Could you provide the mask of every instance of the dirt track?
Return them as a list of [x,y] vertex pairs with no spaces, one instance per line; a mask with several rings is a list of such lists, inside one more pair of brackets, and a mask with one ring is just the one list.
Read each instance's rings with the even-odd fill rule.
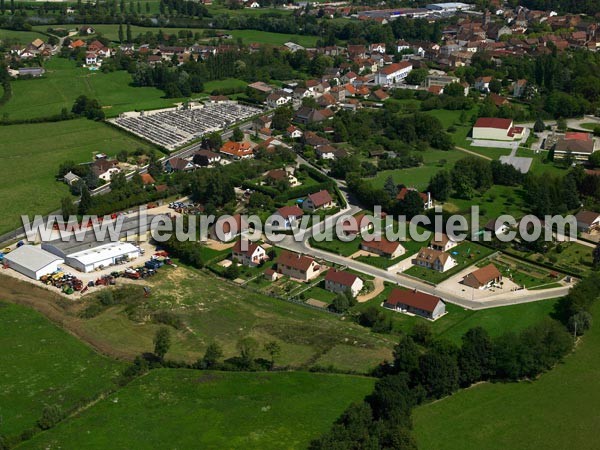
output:
[[0,300],[30,307],[41,313],[54,323],[91,347],[98,352],[107,356],[122,360],[133,360],[136,354],[125,350],[118,349],[108,345],[104,342],[93,339],[81,325],[82,320],[77,317],[75,303],[49,291],[26,282],[4,275],[0,274]]

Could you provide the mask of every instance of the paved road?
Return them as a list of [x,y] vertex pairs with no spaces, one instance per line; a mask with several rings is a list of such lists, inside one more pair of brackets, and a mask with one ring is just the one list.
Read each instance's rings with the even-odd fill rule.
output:
[[497,307],[531,302],[562,297],[568,293],[570,288],[566,286],[551,289],[530,291],[525,290],[494,294],[490,295],[489,299],[475,301],[466,299],[451,292],[399,273],[390,272],[350,258],[311,247],[308,239],[317,232],[330,228],[335,224],[336,219],[346,214],[353,215],[363,209],[352,202],[344,188],[340,187],[348,202],[348,206],[337,213],[324,222],[320,222],[307,229],[300,238],[296,239],[292,236],[286,236],[276,244],[282,248],[295,252],[305,254],[336,264],[344,266],[357,271],[374,277],[378,277],[406,288],[415,289],[433,295],[438,296],[449,302],[468,309],[475,310],[487,309]]

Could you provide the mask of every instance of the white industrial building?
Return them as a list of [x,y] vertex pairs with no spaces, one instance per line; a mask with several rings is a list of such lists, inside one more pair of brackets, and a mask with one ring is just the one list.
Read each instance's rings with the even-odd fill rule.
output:
[[387,86],[395,84],[400,82],[409,74],[413,67],[411,62],[404,61],[403,62],[390,64],[391,65],[386,66],[378,71],[375,76],[375,84],[383,86]]
[[439,12],[444,12],[448,13],[452,12],[465,11],[473,9],[474,5],[470,4],[466,4],[461,2],[447,2],[443,3],[437,3],[425,5],[428,10]]
[[63,259],[36,246],[28,245],[22,245],[4,256],[4,263],[10,268],[32,279],[39,280],[41,276],[55,272],[58,270],[59,265],[65,263]]

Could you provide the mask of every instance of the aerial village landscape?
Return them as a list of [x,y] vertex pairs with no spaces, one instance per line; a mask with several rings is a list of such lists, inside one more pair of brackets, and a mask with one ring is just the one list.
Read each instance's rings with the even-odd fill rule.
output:
[[[193,449],[417,449],[596,448],[600,327],[595,323],[600,287],[600,5],[597,1],[541,0],[427,3],[418,1],[287,2],[250,0],[0,1],[0,24],[0,203],[0,449],[176,448]],[[169,226],[179,232],[160,237]]]

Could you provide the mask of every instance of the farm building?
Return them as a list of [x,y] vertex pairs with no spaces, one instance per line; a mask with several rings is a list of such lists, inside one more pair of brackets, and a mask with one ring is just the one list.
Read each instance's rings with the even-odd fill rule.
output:
[[346,271],[340,271],[333,269],[329,269],[325,277],[325,289],[334,293],[339,293],[350,292],[354,298],[363,289],[364,284],[361,278],[356,275]]
[[57,271],[59,265],[64,263],[63,259],[38,247],[30,245],[22,245],[4,256],[4,262],[8,267],[32,279],[39,280],[41,276]]
[[514,127],[512,119],[492,118],[482,118],[477,119],[472,131],[472,138],[477,139],[498,140],[509,141],[523,138],[524,129],[521,127]]
[[446,313],[445,304],[441,298],[415,290],[404,290],[396,288],[391,291],[383,305],[387,309],[421,316],[431,320],[435,320]]
[[502,281],[502,275],[495,265],[490,263],[488,265],[478,269],[468,274],[463,278],[462,283],[474,289],[487,289]]

